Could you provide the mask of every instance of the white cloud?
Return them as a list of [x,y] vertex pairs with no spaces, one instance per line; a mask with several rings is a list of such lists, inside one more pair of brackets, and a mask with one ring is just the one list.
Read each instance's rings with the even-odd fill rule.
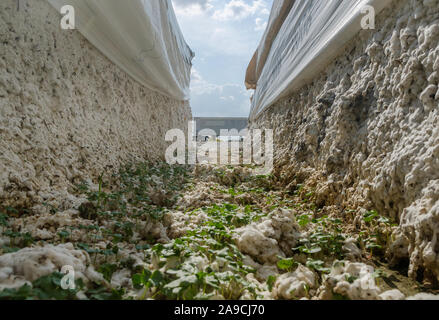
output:
[[[228,90],[228,88],[235,88],[239,89],[241,94],[243,93],[243,85],[241,85],[230,83],[220,85],[211,83],[205,80],[198,71],[194,68],[192,68],[191,73],[191,91],[193,95],[200,95],[216,93],[218,94],[222,94]],[[228,100],[234,100],[234,95],[222,95],[219,97]]]
[[212,84],[203,79],[203,78],[198,71],[194,68],[192,68],[191,73],[191,91],[192,95],[199,95],[210,94],[216,91],[219,92],[221,91],[221,87],[220,85]]
[[173,0],[174,9],[177,15],[188,16],[188,17],[199,16],[204,14],[209,11],[214,7],[211,0]]
[[269,9],[273,0],[172,0],[180,26],[188,44],[195,52],[196,57],[193,62],[195,67],[192,72],[191,91],[191,104],[194,116],[245,116],[249,114],[251,92],[245,90],[244,81],[246,68],[260,40],[265,22],[268,18]]
[[263,19],[258,17],[258,18],[255,19],[255,25],[256,23],[255,30],[256,31],[264,31],[266,28],[268,23],[267,21]]
[[235,101],[235,97],[233,96],[223,96],[219,98],[222,100],[229,101]]
[[192,70],[191,93],[191,103],[193,110],[193,114],[196,116],[239,116],[248,115],[250,108],[249,94],[242,85],[231,83],[221,84],[221,85],[210,83],[204,79],[198,71],[194,67]]
[[213,18],[220,21],[237,20],[241,20],[246,18],[250,16],[259,15],[265,15],[270,14],[266,4],[263,0],[256,0],[249,4],[243,0],[230,0],[222,9],[216,10],[213,14]]
[[173,3],[178,6],[183,7],[187,7],[195,5],[205,8],[209,6],[210,6],[210,0],[173,0]]
[[259,40],[259,36],[255,34],[248,34],[248,31],[243,29],[249,27],[249,31],[254,32],[253,21],[240,27],[241,29],[233,25],[217,21],[206,15],[196,16],[185,16],[179,20],[186,39],[188,43],[195,51],[197,57],[206,57],[206,55],[247,57],[253,53],[256,47],[256,44]]
[[[197,57],[204,57],[207,55],[222,55],[246,57],[251,57],[260,39],[260,35],[253,31],[261,31],[262,26],[255,26],[255,18],[259,18],[264,21],[268,19],[268,4],[270,0],[173,0],[174,5],[179,22],[188,43],[195,51]],[[203,52],[197,49],[203,47]]]

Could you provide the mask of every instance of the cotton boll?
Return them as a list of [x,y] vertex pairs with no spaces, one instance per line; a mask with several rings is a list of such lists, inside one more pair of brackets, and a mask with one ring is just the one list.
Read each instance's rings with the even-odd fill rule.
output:
[[39,278],[50,274],[54,272],[60,272],[63,266],[70,266],[74,268],[76,278],[81,278],[86,281],[103,280],[102,275],[98,273],[89,265],[90,259],[87,253],[79,250],[75,250],[72,244],[63,244],[58,246],[48,245],[41,247],[25,248],[13,253],[10,253],[0,256],[0,270],[2,270],[3,275],[0,281],[0,288],[11,286],[10,280],[12,279],[21,283],[25,281],[33,282]]
[[392,289],[394,290],[389,290],[384,292],[379,295],[379,299],[384,300],[403,300],[405,299],[405,295],[400,291],[397,289]]
[[357,246],[356,244],[356,240],[352,238],[348,238],[350,239],[346,239],[342,249],[344,251],[346,258],[352,261],[356,261],[360,260],[362,256],[362,252],[361,251]]
[[374,267],[361,263],[354,263],[347,261],[336,261],[334,264],[330,274],[325,278],[323,283],[319,290],[319,297],[322,299],[331,299],[334,293],[347,297],[352,300],[364,299],[369,300],[374,300],[378,299],[381,292],[381,289],[376,285],[374,275],[373,277]]
[[267,237],[254,225],[251,225],[246,227],[236,230],[238,234],[237,243],[238,248],[244,253],[248,254],[257,261],[263,263],[267,262],[276,263],[277,259],[277,256],[282,254],[278,246],[278,242],[274,239]]
[[262,263],[276,263],[278,255],[284,256],[290,253],[292,248],[296,245],[297,241],[300,237],[299,227],[294,216],[295,212],[293,210],[277,209],[272,212],[258,224],[252,224],[236,230],[238,235],[237,240],[238,248],[245,253],[249,254],[255,260]]
[[286,273],[277,278],[273,288],[273,294],[276,298],[281,299],[296,299],[301,298],[307,295],[307,291],[311,288],[314,288],[316,284],[316,277],[313,271],[310,270],[302,265],[299,265],[295,271],[291,273]]
[[264,265],[257,269],[256,275],[257,279],[263,282],[266,282],[269,277],[272,276],[276,276],[279,272],[277,266],[273,265]]
[[121,287],[128,288],[128,289],[132,288],[131,273],[131,271],[127,269],[123,269],[117,271],[112,275],[111,282],[112,287],[117,288]]
[[406,300],[439,300],[439,295],[436,295],[428,293],[419,293],[415,295],[407,298]]

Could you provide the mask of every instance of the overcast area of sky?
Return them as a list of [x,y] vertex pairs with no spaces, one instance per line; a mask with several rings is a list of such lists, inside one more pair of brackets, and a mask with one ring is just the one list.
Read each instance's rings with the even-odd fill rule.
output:
[[187,42],[196,55],[193,61],[191,88],[191,104],[193,116],[200,117],[244,117],[249,116],[251,91],[246,91],[244,83],[246,69],[260,41],[266,26],[273,0],[172,0],[177,18],[181,29]]

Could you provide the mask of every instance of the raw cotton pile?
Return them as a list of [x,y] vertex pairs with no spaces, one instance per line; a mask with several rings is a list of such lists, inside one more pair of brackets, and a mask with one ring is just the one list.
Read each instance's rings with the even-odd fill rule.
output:
[[330,64],[318,78],[298,91],[276,103],[250,125],[255,128],[274,128],[275,158],[274,174],[284,185],[292,190],[302,183],[315,191],[317,205],[321,207],[331,205],[346,209],[363,208],[377,210],[380,214],[396,220],[399,224],[394,245],[389,248],[388,256],[395,264],[409,260],[410,264],[409,275],[414,278],[419,274],[427,281],[437,283],[439,279],[439,246],[437,242],[439,201],[439,0],[397,0],[377,17],[376,30],[362,30],[347,46],[343,54]]
[[376,285],[374,277],[374,268],[363,263],[354,263],[346,261],[335,261],[334,267],[324,281],[323,286],[318,290],[320,291],[319,298],[324,299],[331,299],[333,294],[337,294],[353,300],[359,300],[364,299],[368,300],[377,299],[381,292],[380,288]]
[[300,236],[299,228],[295,219],[295,214],[294,210],[278,209],[271,213],[268,217],[258,224],[253,223],[240,229],[236,230],[237,236],[237,244],[239,249],[244,253],[249,254],[252,258],[261,263],[274,263],[278,260],[278,256],[284,256],[291,253],[292,248],[297,244],[297,240]]
[[[382,249],[390,238],[391,225],[388,219],[372,211],[353,211],[349,214],[332,206],[317,208],[312,192],[305,189],[293,192],[274,185],[271,176],[244,175],[234,183],[213,182],[224,168],[212,167],[202,175],[195,175],[199,170],[160,163],[138,163],[127,167],[114,174],[110,181],[101,181],[98,186],[85,184],[77,186],[78,209],[59,210],[47,203],[41,213],[17,215],[14,211],[0,214],[0,298],[69,299],[289,299],[401,299],[427,290],[419,284],[399,273],[395,282],[394,274],[383,261],[384,253]],[[77,280],[82,279],[83,285],[72,291],[60,290],[59,284],[62,266],[73,266]],[[169,195],[168,201],[158,202],[153,197],[158,193]],[[235,173],[230,168],[229,176],[240,176],[243,168],[237,168]],[[242,204],[243,195],[252,200],[252,204]],[[423,294],[420,298],[435,298]]]
[[151,90],[137,83],[96,49],[76,30],[61,30],[60,25],[60,14],[45,0],[26,1],[17,11],[17,0],[5,0],[0,2],[0,103],[0,199],[2,206],[12,206],[19,209],[29,209],[34,205],[56,198],[59,203],[69,196],[72,186],[87,177],[95,181],[99,175],[117,168],[130,160],[162,159],[168,145],[164,138],[167,130],[177,128],[185,130],[192,115],[188,102],[174,100]]
[[64,266],[69,266],[74,268],[76,280],[80,278],[86,282],[93,281],[104,282],[102,274],[96,272],[90,264],[90,259],[87,253],[83,251],[74,249],[73,245],[70,243],[56,246],[48,245],[41,247],[26,248],[14,253],[11,253],[0,256],[0,290],[7,288],[18,288],[26,283],[30,285],[34,281],[53,272],[60,272]]
[[278,277],[274,286],[273,295],[275,298],[282,299],[295,299],[302,298],[307,296],[310,289],[314,289],[316,285],[316,276],[314,272],[303,266],[299,265],[295,271],[291,273],[285,273]]

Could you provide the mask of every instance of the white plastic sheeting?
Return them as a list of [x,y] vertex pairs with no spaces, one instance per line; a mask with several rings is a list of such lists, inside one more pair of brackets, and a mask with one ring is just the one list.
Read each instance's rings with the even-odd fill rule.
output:
[[191,63],[194,54],[185,42],[174,13],[171,0],[47,0],[59,11],[63,5],[70,5],[74,7],[76,28],[96,47],[106,56],[136,80],[147,87],[178,100],[188,100],[190,95],[189,91]]
[[260,44],[253,57],[247,69],[245,83],[247,89],[256,89],[256,85],[269,54],[272,44],[289,13],[294,3],[294,1],[275,0],[272,7],[268,23]]
[[[312,80],[320,72],[344,49],[345,44],[361,30],[361,21],[366,13],[361,13],[366,4],[374,7],[376,15],[393,0],[275,0],[269,22],[261,43],[247,70],[246,83],[247,88],[255,88],[250,115],[251,120],[255,118],[265,109],[281,98],[293,92]],[[272,34],[276,27],[278,31],[274,38]],[[279,30],[276,26],[281,21],[282,25]],[[290,10],[287,16],[285,10]],[[264,52],[269,52],[267,56]]]

